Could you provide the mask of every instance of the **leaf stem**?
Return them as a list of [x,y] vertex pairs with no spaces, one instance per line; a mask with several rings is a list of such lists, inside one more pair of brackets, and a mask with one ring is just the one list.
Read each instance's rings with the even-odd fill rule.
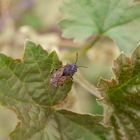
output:
[[[101,36],[102,35],[96,35],[94,38],[85,45],[82,47],[81,48],[80,50],[79,48],[78,55],[80,57],[86,54],[87,51],[91,48],[100,40]],[[67,54],[65,57],[65,59],[70,60],[76,59],[75,58],[75,53],[71,54]]]
[[82,56],[90,49],[100,40],[101,36],[100,35],[96,35],[94,39],[93,38],[90,42],[86,43],[88,44],[84,46],[86,47],[81,48],[79,52],[79,56]]
[[[88,93],[90,93],[96,97],[100,99],[101,98],[101,94],[100,93],[96,88],[95,86],[90,84],[87,80],[84,79],[80,73],[76,75],[78,76],[74,78],[76,79],[74,79],[76,83],[77,83],[86,90],[90,92]],[[86,54],[87,51],[91,48],[101,39],[101,35],[96,35],[94,38],[85,45],[84,46],[84,47],[79,50],[78,53],[78,57],[80,57]],[[65,59],[69,59],[67,60],[71,61],[74,59],[75,59],[75,54],[77,53],[72,53],[74,54],[67,54],[65,57]]]
[[91,94],[99,99],[103,98],[101,96],[101,95],[100,91],[93,85],[88,82],[82,75],[79,71],[75,76],[74,79],[75,82],[77,83],[83,88]]

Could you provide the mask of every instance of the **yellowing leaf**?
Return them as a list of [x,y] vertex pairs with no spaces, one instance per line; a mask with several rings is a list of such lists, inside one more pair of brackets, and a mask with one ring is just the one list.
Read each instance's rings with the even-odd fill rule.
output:
[[131,56],[131,58],[126,57],[124,54],[121,54],[119,58],[115,61],[115,65],[114,70],[116,78],[115,79],[110,81],[104,80],[102,79],[99,85],[99,86],[102,91],[102,95],[104,98],[105,108],[106,106],[105,114],[105,118],[104,120],[107,124],[108,122],[114,127],[113,132],[113,139],[118,140],[138,140],[140,137],[140,46],[138,46]]

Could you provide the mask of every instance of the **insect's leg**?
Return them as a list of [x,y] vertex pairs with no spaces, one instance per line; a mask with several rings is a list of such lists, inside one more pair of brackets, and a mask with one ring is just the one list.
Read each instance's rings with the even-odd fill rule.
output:
[[73,80],[73,78],[74,77],[70,76],[70,79]]
[[53,74],[55,71],[59,70],[54,68],[51,70],[51,74]]

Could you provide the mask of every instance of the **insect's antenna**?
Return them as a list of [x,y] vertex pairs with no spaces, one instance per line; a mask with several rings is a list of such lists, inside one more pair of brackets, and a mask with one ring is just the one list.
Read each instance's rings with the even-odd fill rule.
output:
[[78,53],[76,53],[76,57],[75,64],[77,63],[78,59]]
[[77,66],[79,68],[80,67],[87,68],[89,67],[83,66]]

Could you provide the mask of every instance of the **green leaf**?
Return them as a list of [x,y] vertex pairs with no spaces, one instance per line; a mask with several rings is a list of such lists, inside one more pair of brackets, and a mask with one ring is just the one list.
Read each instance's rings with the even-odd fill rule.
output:
[[[98,140],[102,139],[100,140],[106,140],[106,138],[108,131],[109,128],[107,126],[106,128],[102,126],[100,122],[101,122],[103,118],[101,118],[103,117],[98,115],[96,116],[95,116],[87,114],[79,114],[64,110],[60,110],[59,112],[60,116],[61,114],[59,121],[61,122],[61,126],[64,128],[65,128],[67,123],[69,123],[69,127],[66,128],[67,133],[70,129],[71,127],[71,131],[74,127],[76,130],[76,132],[74,129],[75,137],[74,135],[72,139],[77,139],[75,138],[79,139],[82,138],[86,140],[88,139],[88,140],[92,139],[91,140],[95,139]],[[63,130],[64,132],[66,131],[64,130]],[[71,136],[70,133],[69,136]],[[63,114],[63,117],[61,117],[62,116]]]
[[73,140],[73,139],[77,140],[81,139],[86,140],[86,139],[91,140],[93,140],[93,138],[97,140],[106,140],[105,136],[107,131],[106,132],[104,127],[99,123],[102,119],[102,117],[100,116],[94,116],[82,114],[77,114],[69,111],[63,110],[56,111],[48,108],[39,107],[35,106],[26,106],[22,108],[21,109],[21,106],[19,111],[22,115],[22,123],[24,124],[20,124],[15,131],[11,134],[11,138],[14,140],[42,140]]
[[104,0],[100,1],[94,0],[67,0],[64,4],[62,8],[63,18],[59,24],[63,31],[63,36],[69,38],[80,39],[87,38],[91,36],[96,34],[108,36],[109,37],[116,41],[119,47],[123,49],[125,45],[125,50],[129,50],[140,41],[140,25],[139,27],[140,19],[140,13],[139,11],[140,7],[140,3],[134,3],[133,4],[131,0]]
[[56,105],[65,99],[67,95],[71,88],[72,82],[71,80],[66,81],[63,86],[55,88],[50,86],[49,82],[52,70],[63,65],[61,63],[58,59],[57,54],[53,52],[49,54],[38,45],[37,45],[32,42],[28,41],[26,45],[24,56],[22,60],[15,60],[0,53],[0,103],[4,106],[13,110],[14,110],[18,117],[19,123],[16,128],[11,134],[11,140],[74,140],[85,139],[91,140],[94,138],[97,140],[105,140],[106,130],[100,123],[102,117],[78,114],[63,110],[56,110]]
[[102,79],[99,84],[99,86],[102,91],[102,95],[104,98],[104,103],[106,108],[105,113],[105,120],[104,118],[105,123],[109,123],[114,127],[113,132],[114,136],[113,140],[125,140],[123,139],[132,140],[138,140],[140,137],[140,87],[140,44],[133,53],[130,59],[123,54],[121,54],[117,60],[116,59],[115,64],[114,71],[116,78],[110,81],[104,80]]
[[[55,52],[52,52],[49,56],[46,51],[42,49],[39,45],[35,45],[35,44],[31,42],[27,42],[23,59],[21,62],[16,61],[2,54],[0,56],[0,86],[1,98],[5,98],[10,100],[11,101],[15,101],[15,99],[24,102],[38,103],[40,105],[54,105],[58,103],[64,99],[67,95],[68,91],[70,91],[72,82],[68,80],[67,84],[63,84],[65,85],[56,89],[50,86],[49,82],[52,70],[61,66],[61,62],[59,61],[57,56]],[[5,100],[3,100],[3,101],[5,105]]]

